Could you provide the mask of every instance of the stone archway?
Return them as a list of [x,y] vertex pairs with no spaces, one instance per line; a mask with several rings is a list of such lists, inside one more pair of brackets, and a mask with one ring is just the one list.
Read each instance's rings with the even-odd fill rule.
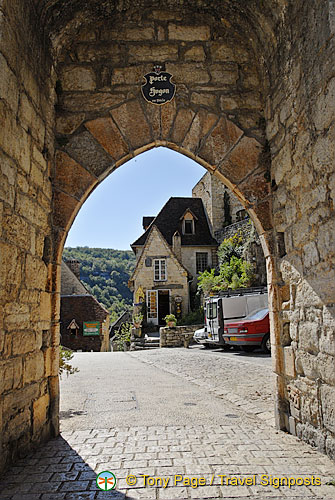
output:
[[[271,301],[274,346],[280,346],[280,326],[276,320],[278,309],[272,238],[270,168],[270,158],[264,130],[264,106],[261,81],[251,47],[230,29],[229,39],[223,36],[222,29],[211,15],[194,17],[191,25],[169,12],[154,11],[146,17],[144,13],[139,25],[131,21],[120,30],[103,24],[98,26],[86,25],[60,52],[56,129],[57,142],[56,159],[53,176],[53,191],[54,195],[53,216],[54,261],[57,269],[67,233],[81,205],[95,186],[127,160],[152,147],[166,146],[192,158],[227,185],[248,210],[260,235],[270,274],[269,286]],[[163,60],[177,87],[175,100],[160,107],[145,102],[140,91],[143,75],[152,69],[153,55],[158,62]],[[282,372],[281,353],[278,349],[276,369],[279,376]],[[279,377],[280,399],[284,397],[282,381]],[[234,43],[239,45],[239,50],[234,50]],[[109,61],[110,50],[114,57]]]
[[[55,265],[59,266],[65,240],[72,223],[81,206],[95,187],[117,168],[134,156],[154,147],[166,146],[197,161],[230,188],[248,210],[258,230],[266,257],[269,274],[273,280],[269,283],[272,323],[277,314],[275,270],[273,266],[274,261],[269,247],[272,237],[271,215],[270,211],[271,195],[268,179],[268,165],[263,146],[254,138],[247,137],[241,129],[227,118],[225,114],[217,115],[201,108],[197,111],[183,107],[178,109],[175,102],[153,110],[156,114],[156,133],[151,121],[152,113],[146,113],[147,105],[143,105],[139,97],[125,102],[113,108],[109,115],[84,122],[77,133],[73,132],[63,148],[56,151],[56,158],[54,182],[54,218]],[[274,354],[278,369],[281,365],[279,354],[276,350],[280,343],[279,329],[272,329],[272,338]],[[136,116],[136,128],[133,122],[133,116]],[[164,129],[166,137],[161,133]]]

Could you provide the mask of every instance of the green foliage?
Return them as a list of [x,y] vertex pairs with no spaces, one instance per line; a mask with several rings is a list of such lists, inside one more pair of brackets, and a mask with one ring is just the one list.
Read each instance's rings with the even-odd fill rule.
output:
[[198,289],[206,295],[230,288],[231,289],[243,288],[251,286],[254,276],[252,264],[243,259],[242,255],[244,250],[242,231],[237,231],[232,237],[225,239],[221,244],[218,250],[219,266],[219,273],[215,273],[214,269],[199,274],[198,281]]
[[60,377],[65,372],[67,376],[68,376],[75,373],[80,371],[77,367],[73,367],[70,363],[70,362],[73,357],[73,351],[69,349],[62,346],[60,346],[59,367],[59,373]]
[[238,258],[242,257],[244,247],[243,244],[243,238],[242,233],[239,229],[232,237],[224,239],[219,247],[218,251],[219,265],[220,265],[228,261],[229,262],[231,257],[233,256]]
[[204,312],[203,308],[198,308],[200,309],[195,310],[184,316],[179,320],[178,319],[178,324],[182,326],[185,325],[192,325],[203,324],[204,322]]
[[136,324],[141,324],[143,320],[143,314],[139,313],[138,313],[134,315],[133,316],[133,323]]
[[211,269],[210,271],[206,270],[202,273],[199,274],[198,281],[198,290],[200,290],[205,296],[210,294],[210,292],[219,290],[220,288],[220,283],[221,279],[220,275],[215,275],[215,269]]
[[104,305],[111,314],[111,322],[115,321],[124,311],[131,310],[132,302],[132,294],[127,286],[129,278],[132,273],[135,266],[135,255],[130,251],[83,247],[78,247],[74,248],[65,248],[63,254],[63,259],[76,259],[80,261],[80,269],[81,279],[86,287],[94,296],[98,301]]
[[131,335],[132,323],[126,322],[121,325],[120,331],[115,334],[115,335],[112,340],[116,342],[119,351],[123,351],[125,347],[129,346],[130,345]]

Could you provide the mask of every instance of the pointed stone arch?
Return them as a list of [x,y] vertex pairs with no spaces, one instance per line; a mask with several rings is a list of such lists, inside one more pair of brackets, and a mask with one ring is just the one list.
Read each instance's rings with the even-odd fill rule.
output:
[[191,108],[182,107],[177,109],[174,103],[147,112],[137,99],[132,99],[113,109],[109,115],[86,121],[69,139],[63,148],[57,150],[53,180],[54,201],[53,210],[53,224],[60,246],[56,248],[56,260],[59,261],[59,251],[70,227],[81,206],[91,192],[104,178],[131,158],[154,147],[165,146],[189,157],[203,166],[230,188],[250,213],[259,233],[263,235],[271,230],[270,203],[270,192],[268,172],[269,167],[263,146],[254,138],[246,136],[243,131],[223,114],[216,114],[200,109],[196,112]]

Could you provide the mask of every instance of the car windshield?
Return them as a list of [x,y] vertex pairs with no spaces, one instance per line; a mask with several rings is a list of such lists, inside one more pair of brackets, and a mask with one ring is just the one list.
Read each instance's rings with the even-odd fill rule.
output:
[[251,312],[245,319],[248,320],[258,320],[263,318],[268,312],[268,308],[263,308],[263,309],[256,311]]

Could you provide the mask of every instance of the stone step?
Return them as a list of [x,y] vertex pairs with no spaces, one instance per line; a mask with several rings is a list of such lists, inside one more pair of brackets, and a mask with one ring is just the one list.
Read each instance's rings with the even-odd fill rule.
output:
[[135,339],[135,340],[132,345],[135,350],[141,350],[156,349],[160,347],[160,343],[159,338],[155,337],[148,337],[140,339]]

